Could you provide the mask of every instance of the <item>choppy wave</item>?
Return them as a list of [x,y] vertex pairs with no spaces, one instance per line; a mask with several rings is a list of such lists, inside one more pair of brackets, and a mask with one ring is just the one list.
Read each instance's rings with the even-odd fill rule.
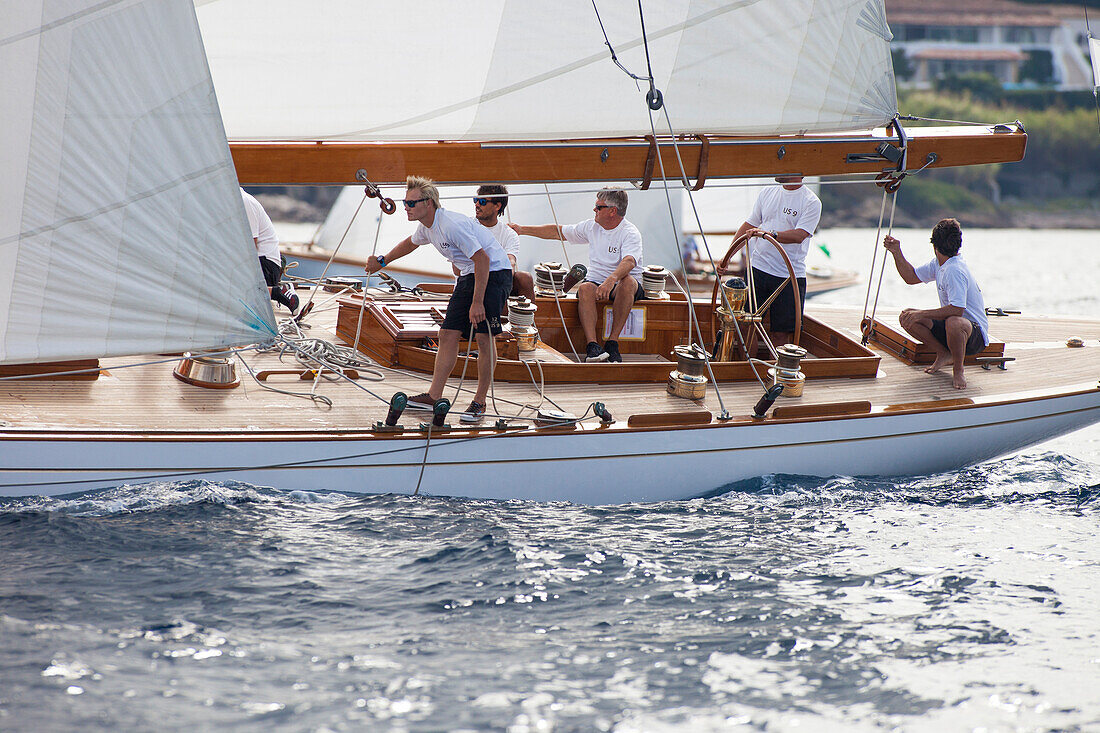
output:
[[142,512],[154,512],[185,507],[220,506],[233,506],[274,501],[286,501],[302,503],[323,503],[343,500],[346,496],[337,492],[281,491],[259,487],[240,482],[215,482],[198,480],[179,482],[155,482],[132,485],[56,497],[25,497],[13,499],[0,499],[0,513],[43,512],[54,512],[76,516],[104,516]]
[[[835,476],[827,479],[784,474],[772,474],[731,483],[708,494],[704,502],[733,497],[751,497],[794,504],[876,504],[886,502],[904,502],[935,505],[993,505],[1044,501],[1064,508],[1094,509],[1100,496],[1100,467],[1067,456],[1050,452],[1017,455],[956,471],[926,477],[888,478]],[[329,491],[284,491],[238,482],[197,481],[145,483],[59,497],[0,498],[0,515],[30,512],[54,512],[76,516],[102,516],[206,506],[236,506],[284,502],[296,504],[339,504],[359,496]],[[700,500],[643,505],[621,505],[611,511],[631,512],[634,506],[651,507],[660,506],[671,513]],[[458,501],[468,505],[506,505],[510,503],[423,497],[419,501]],[[379,495],[372,500],[386,502],[398,499],[398,495]],[[553,506],[529,502],[515,502],[515,506]]]
[[1095,697],[1099,552],[1095,544],[1100,468],[1052,453],[1017,456],[944,475],[900,480],[772,475],[727,486],[719,495],[689,501],[611,506],[282,491],[241,484],[190,482],[129,486],[78,496],[0,501],[0,717],[27,729],[194,729],[605,730],[628,731],[695,730],[1086,729],[1100,717]]

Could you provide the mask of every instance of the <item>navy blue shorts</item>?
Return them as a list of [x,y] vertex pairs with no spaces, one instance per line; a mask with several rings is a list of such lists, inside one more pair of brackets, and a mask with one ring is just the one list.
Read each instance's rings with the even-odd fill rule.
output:
[[[646,299],[645,293],[641,283],[636,281],[637,287],[634,296],[634,302]],[[613,301],[618,284],[616,284],[609,295],[609,300]],[[585,280],[584,282],[593,284],[598,287],[603,284],[602,281],[598,282],[590,280]]]
[[[978,325],[971,321],[972,327],[972,331],[967,341],[965,348],[965,355],[969,356],[977,353],[984,349],[985,343],[980,329]],[[948,349],[945,320],[933,320],[931,329],[931,333],[941,345]]]
[[[507,306],[507,300],[512,288],[512,273],[510,269],[490,271],[486,287],[483,302],[487,320],[477,324],[476,332],[498,334],[502,331],[500,318]],[[457,331],[467,336],[470,332],[469,310],[473,302],[474,282],[474,274],[469,274],[458,278],[451,298],[449,302],[441,329]]]
[[264,256],[260,256],[259,260],[265,281],[268,287],[272,287],[280,283],[282,275],[282,267],[281,263],[277,263]]
[[[793,290],[789,282],[772,303],[769,310],[770,320],[770,331],[777,333],[793,333],[795,329],[795,304]],[[753,285],[757,308],[788,278],[775,276],[757,269],[753,267],[752,272]],[[804,312],[806,285],[806,277],[796,278],[798,288],[800,304]]]

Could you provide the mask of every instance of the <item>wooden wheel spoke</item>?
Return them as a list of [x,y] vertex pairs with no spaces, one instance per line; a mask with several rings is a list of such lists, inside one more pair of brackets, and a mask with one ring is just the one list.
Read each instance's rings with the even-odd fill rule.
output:
[[[795,326],[793,341],[796,345],[800,342],[802,325],[802,307],[793,266],[784,248],[770,234],[764,234],[763,239],[776,248],[783,260],[789,275],[777,289],[768,297],[764,303],[756,307],[751,272],[747,272],[748,278],[750,311],[754,318],[762,316],[783,289],[790,284],[794,292]],[[750,237],[747,232],[734,239],[726,253],[715,269],[719,273],[728,269],[729,263],[736,254],[746,247]],[[719,305],[719,295],[721,284],[721,276],[717,274],[712,291],[711,314],[711,339],[717,339],[717,319],[716,310]],[[765,341],[774,357],[776,351],[765,333]],[[758,325],[758,330],[763,331],[763,327]]]

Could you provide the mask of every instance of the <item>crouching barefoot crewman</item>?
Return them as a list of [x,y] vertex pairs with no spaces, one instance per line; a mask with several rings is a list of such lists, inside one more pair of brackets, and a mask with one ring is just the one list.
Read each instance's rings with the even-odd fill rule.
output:
[[936,353],[935,362],[924,371],[932,375],[945,366],[952,366],[954,388],[961,389],[967,387],[963,372],[964,357],[980,352],[989,342],[988,324],[982,292],[959,253],[961,246],[961,226],[954,218],[941,220],[932,231],[931,240],[935,258],[915,269],[902,254],[900,240],[888,235],[884,239],[884,248],[892,254],[898,273],[907,284],[919,284],[935,280],[941,308],[931,310],[907,309],[900,314],[900,326]]
[[432,383],[428,392],[410,398],[408,404],[411,408],[431,409],[435,401],[442,397],[447,379],[456,363],[460,341],[469,336],[472,325],[476,325],[478,379],[477,390],[469,407],[461,416],[462,422],[478,422],[482,418],[495,364],[495,352],[491,339],[502,331],[500,318],[512,287],[512,268],[504,250],[489,230],[473,218],[441,208],[438,190],[430,179],[411,176],[407,178],[407,192],[403,203],[409,220],[419,222],[416,231],[382,256],[368,258],[365,270],[372,274],[424,244],[432,244],[458,271],[459,275],[439,333],[439,345],[434,365]]

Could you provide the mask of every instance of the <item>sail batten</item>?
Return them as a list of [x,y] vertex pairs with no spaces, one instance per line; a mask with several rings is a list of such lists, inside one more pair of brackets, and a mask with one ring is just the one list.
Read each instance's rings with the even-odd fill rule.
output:
[[[637,84],[613,64],[590,0],[537,3],[507,0],[479,4],[476,13],[462,3],[428,0],[385,9],[351,0],[330,0],[323,15],[297,0],[209,0],[199,5],[198,13],[229,137],[238,140],[402,141],[417,140],[516,140],[596,138],[650,134],[645,84]],[[766,2],[739,0],[669,0],[644,5],[648,47],[654,75],[678,131],[741,135],[847,131],[884,125],[897,113],[883,0],[790,0]],[[646,74],[646,53],[635,3],[597,3],[609,41],[622,63],[635,74]],[[883,77],[891,80],[888,94],[881,89]]]
[[23,363],[218,348],[270,339],[275,324],[247,224],[192,4],[187,0],[123,0],[20,3],[8,35],[0,43],[0,67],[20,71],[0,81],[0,93],[13,112],[0,130],[5,175],[0,185],[0,363]]

